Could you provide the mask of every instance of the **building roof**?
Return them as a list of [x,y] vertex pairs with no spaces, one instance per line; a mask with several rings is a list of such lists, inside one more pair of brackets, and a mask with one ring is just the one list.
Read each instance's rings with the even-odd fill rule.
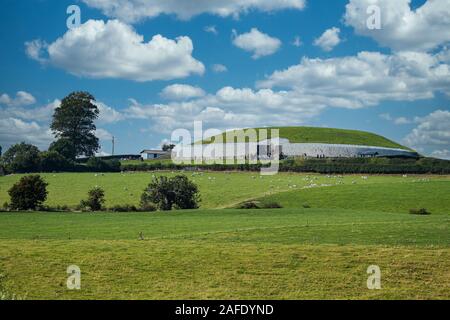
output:
[[167,154],[168,152],[169,151],[157,150],[146,149],[146,150],[141,151],[140,154],[145,154],[143,153],[150,154]]

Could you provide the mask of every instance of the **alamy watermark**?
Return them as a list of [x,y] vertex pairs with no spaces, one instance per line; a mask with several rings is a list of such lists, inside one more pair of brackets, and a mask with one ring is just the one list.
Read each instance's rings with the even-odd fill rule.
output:
[[81,290],[81,268],[76,265],[70,265],[67,269],[67,274],[69,274],[69,276],[67,279],[67,289],[70,290]]
[[265,165],[261,169],[261,175],[273,175],[278,173],[280,157],[282,153],[280,144],[279,129],[257,129],[231,130],[224,133],[217,129],[209,129],[203,132],[203,125],[201,121],[195,121],[193,135],[188,129],[178,129],[174,130],[171,136],[171,141],[177,144],[171,153],[172,161],[176,164],[259,164]]
[[367,288],[370,290],[380,290],[381,288],[381,270],[379,266],[375,265],[370,265],[367,270],[367,274],[369,274],[369,276],[367,280]]
[[381,15],[381,8],[377,5],[370,5],[369,7],[368,5],[366,12],[368,16],[367,20],[366,21],[366,25],[369,30],[381,30],[382,26]]
[[71,5],[67,7],[66,13],[70,15],[67,19],[66,22],[67,28],[71,30],[72,29],[78,28],[81,24],[81,10],[79,6],[75,5]]

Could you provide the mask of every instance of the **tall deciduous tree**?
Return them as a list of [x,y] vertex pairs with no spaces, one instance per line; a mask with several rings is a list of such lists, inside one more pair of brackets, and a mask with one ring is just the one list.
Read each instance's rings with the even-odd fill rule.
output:
[[93,156],[99,148],[99,140],[94,133],[96,129],[95,122],[99,115],[99,110],[97,106],[92,103],[95,99],[92,95],[87,92],[73,92],[63,99],[60,106],[54,112],[51,128],[56,137],[60,139],[67,139],[72,143],[75,150],[75,155]]

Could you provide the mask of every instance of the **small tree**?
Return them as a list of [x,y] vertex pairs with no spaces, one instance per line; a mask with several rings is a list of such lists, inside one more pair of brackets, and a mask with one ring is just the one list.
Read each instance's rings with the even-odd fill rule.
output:
[[95,122],[98,117],[100,112],[98,108],[94,103],[95,99],[92,95],[87,92],[73,92],[62,100],[60,107],[56,108],[53,116],[53,120],[51,124],[51,129],[58,139],[66,139],[72,143],[75,150],[75,155],[93,156],[100,146],[99,140],[94,133],[96,129]]
[[52,152],[57,152],[61,155],[67,159],[71,160],[75,160],[77,155],[76,149],[74,144],[69,139],[65,138],[61,138],[51,143],[51,144],[48,150],[48,151]]
[[41,153],[41,169],[45,172],[62,171],[70,168],[72,165],[68,160],[57,152],[53,151],[47,151],[49,152],[45,152]]
[[165,144],[162,146],[162,150],[168,152],[166,151],[170,151],[174,149],[175,147],[175,145],[173,144]]
[[22,143],[11,146],[5,153],[2,158],[2,161],[5,166],[7,171],[17,173],[24,173],[35,172],[39,171],[41,162],[39,149],[35,146],[22,142]]
[[48,184],[38,175],[29,175],[21,178],[8,192],[12,201],[10,205],[13,210],[34,210],[39,207],[42,203],[46,201],[48,193],[47,188]]
[[105,202],[105,193],[103,189],[99,187],[95,187],[88,192],[88,199],[86,200],[82,200],[80,204],[80,206],[84,208],[88,207],[90,210],[95,211],[99,211],[102,209],[103,205]]
[[159,210],[167,211],[171,210],[174,206],[178,209],[191,209],[198,208],[198,204],[200,201],[198,187],[185,176],[180,175],[169,179],[164,176],[154,178],[145,190],[141,197],[141,207],[144,208],[153,204],[156,205]]

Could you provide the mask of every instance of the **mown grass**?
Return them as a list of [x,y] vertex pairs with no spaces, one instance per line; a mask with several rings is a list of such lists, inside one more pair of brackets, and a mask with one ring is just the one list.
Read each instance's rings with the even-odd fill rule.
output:
[[[281,299],[377,299],[450,298],[450,279],[449,220],[447,215],[423,216],[365,211],[280,209],[276,210],[206,210],[171,213],[136,214],[52,214],[48,213],[0,214],[0,271],[8,276],[3,280],[5,288],[16,295],[32,299]],[[82,274],[82,290],[75,292],[66,289],[66,268],[73,264],[80,266]],[[372,291],[366,288],[367,267],[374,264],[379,265],[382,271],[382,290]],[[138,240],[140,231],[146,240]]]
[[[445,176],[343,176],[326,176],[299,174],[282,174],[272,177],[263,177],[250,173],[185,173],[199,184],[205,209],[163,213],[0,213],[0,291],[6,298],[49,299],[450,299],[450,251],[449,178]],[[44,174],[50,189],[48,204],[77,204],[91,186],[99,185],[105,188],[109,204],[137,203],[141,191],[155,174],[174,175],[178,172],[111,174]],[[280,202],[286,208],[253,210],[220,209],[254,198]],[[70,291],[66,289],[67,266],[77,264],[82,271],[82,291]],[[380,266],[382,273],[382,290],[367,290],[367,269],[371,264]],[[20,176],[0,177],[0,202],[5,199],[6,191]],[[408,209],[424,207],[433,213],[429,216],[410,215]],[[302,208],[306,204],[312,208]]]

